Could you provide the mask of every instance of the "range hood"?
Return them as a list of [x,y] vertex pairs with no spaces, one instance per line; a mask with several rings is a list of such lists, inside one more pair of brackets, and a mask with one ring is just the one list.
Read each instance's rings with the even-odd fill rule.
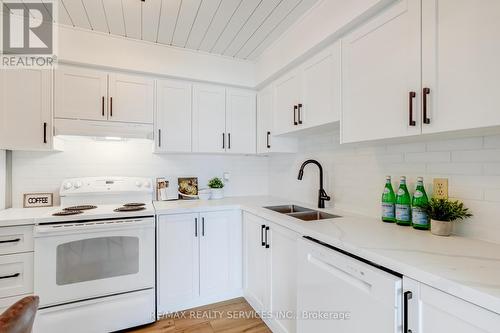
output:
[[77,120],[70,119],[54,119],[54,133],[56,136],[61,135],[83,136],[96,137],[113,137],[128,138],[153,139],[153,125],[151,124],[128,123],[105,121]]

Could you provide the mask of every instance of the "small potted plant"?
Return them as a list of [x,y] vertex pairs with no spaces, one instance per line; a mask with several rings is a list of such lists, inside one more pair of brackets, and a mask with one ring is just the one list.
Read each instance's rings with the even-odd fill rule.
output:
[[211,198],[212,199],[222,199],[224,196],[224,185],[223,181],[219,178],[217,177],[213,177],[215,178],[210,179],[208,183],[208,187],[210,188],[212,193]]
[[447,199],[440,199],[432,198],[424,208],[431,220],[431,231],[434,235],[443,236],[450,236],[453,228],[453,221],[465,219],[474,216],[469,212],[468,208],[465,208],[463,203],[458,201],[451,201]]

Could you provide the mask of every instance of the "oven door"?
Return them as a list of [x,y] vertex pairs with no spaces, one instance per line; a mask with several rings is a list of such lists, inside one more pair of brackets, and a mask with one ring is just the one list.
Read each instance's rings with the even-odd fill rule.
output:
[[40,306],[45,307],[98,297],[145,289],[153,288],[155,272],[154,260],[155,256],[155,242],[154,217],[137,219],[102,221],[89,221],[80,223],[41,225],[35,227],[34,273],[35,277],[34,291],[40,298]]

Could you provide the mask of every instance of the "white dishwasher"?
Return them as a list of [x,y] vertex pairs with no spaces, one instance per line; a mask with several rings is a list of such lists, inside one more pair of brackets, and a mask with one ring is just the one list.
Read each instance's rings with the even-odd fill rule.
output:
[[341,250],[307,237],[299,240],[298,279],[298,310],[297,333],[304,333],[399,333],[403,332],[402,323],[403,310],[402,305],[402,276],[396,273],[380,267],[376,267],[363,259],[348,254]]

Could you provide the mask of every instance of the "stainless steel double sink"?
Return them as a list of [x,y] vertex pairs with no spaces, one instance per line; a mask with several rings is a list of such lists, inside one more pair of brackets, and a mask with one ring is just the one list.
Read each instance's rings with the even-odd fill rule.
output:
[[305,221],[316,221],[337,218],[342,217],[337,215],[336,215],[314,210],[307,208],[302,207],[295,205],[282,205],[278,206],[273,206],[263,207],[265,208],[279,213],[299,219]]

